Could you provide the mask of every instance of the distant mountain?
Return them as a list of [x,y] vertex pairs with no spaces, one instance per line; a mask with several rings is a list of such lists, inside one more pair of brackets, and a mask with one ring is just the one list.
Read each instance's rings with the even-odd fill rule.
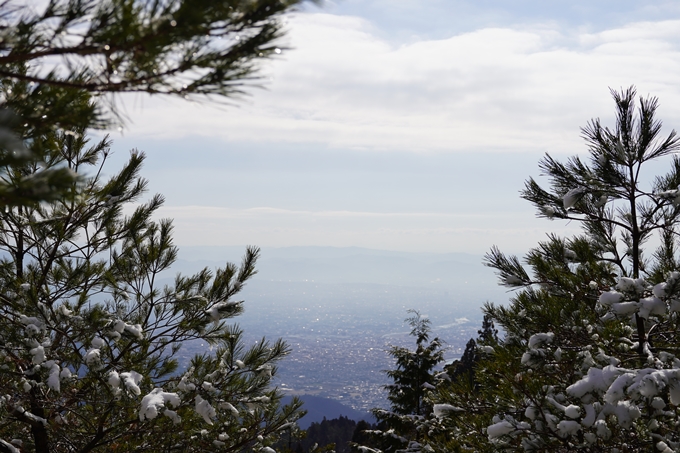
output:
[[[356,421],[364,420],[374,422],[373,416],[369,413],[366,413],[355,410],[335,400],[318,396],[308,395],[298,395],[299,398],[303,400],[304,404],[303,408],[307,411],[306,415],[300,419],[299,424],[301,428],[306,429],[314,422],[320,423],[324,417],[329,420],[343,416]],[[283,398],[283,404],[288,404],[292,399],[291,395]]]

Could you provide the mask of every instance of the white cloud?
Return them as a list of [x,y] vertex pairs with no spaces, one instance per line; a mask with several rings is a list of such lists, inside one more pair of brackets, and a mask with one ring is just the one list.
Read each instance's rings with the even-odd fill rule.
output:
[[167,138],[195,135],[218,137],[229,142],[310,143],[328,147],[379,150],[448,151],[494,150],[563,152],[571,154],[583,148],[578,129],[592,117],[610,118],[614,110],[607,89],[637,85],[640,93],[658,96],[661,102],[660,116],[669,126],[679,122],[680,85],[676,84],[680,67],[680,20],[635,23],[594,34],[539,26],[533,29],[488,28],[439,40],[425,40],[396,48],[378,37],[373,25],[362,18],[319,13],[299,14],[291,18],[289,40],[293,50],[285,51],[283,60],[269,64],[273,78],[266,91],[259,91],[238,108],[216,109],[208,106],[183,104],[169,110],[165,101],[145,100],[146,108],[132,111],[131,137],[143,135]]
[[[511,211],[517,204],[483,199],[516,200],[518,186],[507,186],[509,178],[498,178],[498,165],[521,181],[537,169],[527,167],[525,157],[516,164],[487,155],[489,172],[472,157],[471,151],[523,151],[573,154],[585,150],[579,129],[592,117],[602,117],[604,125],[612,124],[614,109],[607,87],[618,88],[636,84],[640,94],[659,96],[661,104],[659,116],[667,126],[680,128],[680,84],[680,20],[634,23],[596,33],[563,29],[549,23],[520,28],[486,28],[441,39],[424,39],[400,46],[385,40],[375,25],[359,17],[312,13],[296,15],[290,22],[289,44],[295,49],[284,52],[284,59],[267,65],[274,81],[236,108],[221,109],[178,101],[169,109],[166,101],[142,99],[146,106],[131,113],[136,122],[126,133],[130,140],[146,135],[145,146],[153,147],[153,138],[169,139],[196,136],[211,137],[243,150],[267,148],[293,160],[290,164],[261,165],[269,158],[269,150],[237,167],[222,160],[196,161],[189,165],[166,163],[157,176],[171,194],[180,186],[195,199],[167,200],[176,206],[161,208],[160,217],[174,217],[178,245],[223,245],[256,244],[264,246],[311,245],[356,246],[397,250],[485,252],[493,243],[510,252],[524,252],[544,238],[547,230],[563,236],[577,232],[577,225],[535,219],[531,208],[518,212],[494,212],[495,207]],[[346,158],[347,182],[334,174],[339,160],[321,158],[312,165],[305,165],[306,154],[284,153],[303,144],[305,149],[316,148],[452,152],[468,153],[442,162],[442,166],[457,166],[447,181],[433,172],[427,179],[417,178],[406,159],[399,165],[389,161],[397,156],[385,154],[385,173],[395,172],[399,175],[372,180],[373,173],[358,175],[350,171],[351,164],[368,165],[378,175],[379,161]],[[447,209],[465,214],[422,213],[418,209]],[[394,185],[396,177],[407,178],[404,184]],[[195,203],[209,206],[180,206]],[[406,212],[377,212],[382,209]]]

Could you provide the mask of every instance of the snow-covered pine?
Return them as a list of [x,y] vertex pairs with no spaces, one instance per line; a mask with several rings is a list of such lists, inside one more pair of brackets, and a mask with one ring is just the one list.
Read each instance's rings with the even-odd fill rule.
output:
[[[430,433],[428,441],[437,451],[680,451],[680,360],[676,346],[680,341],[680,269],[677,245],[679,214],[676,189],[680,186],[680,160],[672,154],[680,150],[677,134],[660,137],[660,123],[654,118],[656,99],[640,99],[636,113],[635,90],[631,89],[613,93],[619,121],[614,128],[606,129],[594,120],[583,131],[591,151],[590,164],[576,156],[563,165],[547,155],[540,163],[542,171],[550,179],[549,191],[530,178],[522,195],[545,216],[544,207],[563,199],[566,220],[583,224],[584,234],[567,240],[551,235],[526,255],[523,265],[532,271],[530,281],[540,284],[519,289],[508,305],[486,305],[484,311],[503,329],[506,336],[493,348],[495,353],[482,355],[476,365],[473,382],[452,382],[440,380],[432,402],[466,408],[465,414],[447,413],[421,425]],[[493,249],[488,263],[498,271],[502,284],[508,285],[506,276],[519,273],[519,263]],[[647,162],[667,157],[669,173],[654,179],[639,180]],[[657,232],[660,249],[642,254],[647,240]],[[589,192],[573,189],[590,187]]]
[[[91,141],[86,130],[117,127],[121,120],[114,97],[124,91],[171,96],[222,99],[241,93],[256,77],[261,61],[282,51],[274,45],[284,33],[282,16],[301,1],[297,0],[244,2],[172,0],[162,1],[52,0],[36,2],[1,2],[2,42],[0,97],[0,395],[0,451],[44,452],[53,451],[240,451],[268,447],[280,426],[296,422],[298,404],[280,409],[278,395],[257,369],[277,362],[289,351],[283,342],[265,343],[254,350],[243,345],[241,331],[226,324],[237,312],[220,313],[220,322],[206,326],[207,299],[229,303],[253,274],[258,249],[248,249],[242,266],[227,264],[224,268],[181,277],[167,287],[158,284],[158,273],[168,269],[176,257],[170,220],[152,221],[164,198],[158,195],[142,199],[147,183],[139,175],[143,154],[134,150],[118,173],[102,167],[112,154],[108,135]],[[178,348],[188,341],[202,341],[231,356],[229,368],[202,357],[193,377],[200,383],[209,375],[215,391],[201,397],[228,400],[242,410],[241,400],[267,396],[271,402],[258,408],[254,415],[235,420],[231,411],[216,410],[215,427],[204,428],[204,419],[192,409],[196,394],[205,390],[193,384],[180,393],[175,418],[167,407],[161,410],[167,417],[151,418],[158,395],[146,400],[143,421],[139,417],[141,400],[157,386],[168,391],[178,383]],[[243,360],[245,367],[236,372],[232,361]],[[191,433],[206,432],[200,440],[190,441]]]
[[[263,341],[251,347],[244,346],[240,328],[226,323],[243,310],[243,301],[230,301],[253,274],[259,250],[248,248],[241,267],[231,264],[214,272],[205,269],[194,275],[177,277],[173,285],[158,287],[157,274],[170,268],[177,255],[170,222],[150,220],[163,201],[159,195],[137,205],[129,216],[122,216],[123,204],[140,199],[146,184],[138,175],[145,156],[134,151],[122,170],[106,181],[102,175],[110,172],[102,167],[110,150],[108,139],[90,144],[84,131],[78,131],[78,138],[55,129],[48,141],[58,146],[50,165],[75,167],[85,179],[72,202],[58,202],[0,210],[0,250],[5,257],[0,269],[2,306],[0,320],[0,450],[11,451],[21,442],[21,451],[80,451],[96,436],[101,449],[112,447],[121,451],[220,451],[267,447],[280,438],[280,427],[294,425],[300,414],[298,400],[282,408],[280,392],[271,385],[277,362],[289,352],[283,341]],[[195,357],[188,370],[178,370],[178,351],[185,342],[199,340],[214,345],[214,355]],[[197,431],[206,433],[197,440],[190,439]]]
[[221,319],[233,317],[234,315],[239,313],[239,309],[244,301],[220,301],[211,304],[208,309],[205,310],[205,314],[207,319],[213,322],[219,322]]

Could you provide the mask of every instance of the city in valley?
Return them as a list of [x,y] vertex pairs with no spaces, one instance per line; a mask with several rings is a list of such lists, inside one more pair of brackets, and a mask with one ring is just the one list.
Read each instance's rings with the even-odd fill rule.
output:
[[[454,269],[448,279],[439,277],[418,282],[419,265],[425,267],[442,258],[435,255],[419,260],[417,255],[401,254],[391,257],[392,263],[382,266],[382,274],[395,268],[395,261],[408,260],[402,266],[413,271],[392,274],[393,280],[383,280],[369,269],[377,258],[384,259],[383,253],[359,249],[342,253],[342,249],[306,250],[303,256],[291,257],[299,249],[275,249],[270,254],[278,254],[279,260],[267,259],[267,249],[263,254],[260,274],[255,277],[237,298],[244,300],[245,313],[232,321],[243,327],[245,340],[250,343],[281,338],[290,346],[291,352],[279,365],[277,385],[291,395],[314,395],[332,399],[364,413],[375,407],[388,407],[384,385],[390,382],[383,371],[394,367],[394,361],[387,352],[392,345],[414,348],[415,342],[404,319],[409,316],[408,309],[417,310],[431,321],[432,332],[446,343],[445,361],[450,361],[460,357],[469,339],[476,337],[482,318],[481,305],[486,301],[500,303],[506,301],[509,295],[495,285],[493,273],[481,265],[481,258],[461,256],[468,261],[464,271]],[[186,359],[208,346],[201,343],[190,343],[179,353]],[[209,264],[205,261],[180,261],[181,271]],[[358,279],[360,274],[364,281],[350,282],[351,278]],[[273,279],[275,273],[287,279]],[[442,274],[446,271],[446,265],[440,265]],[[316,278],[303,279],[304,273]],[[228,248],[232,254],[238,250]]]

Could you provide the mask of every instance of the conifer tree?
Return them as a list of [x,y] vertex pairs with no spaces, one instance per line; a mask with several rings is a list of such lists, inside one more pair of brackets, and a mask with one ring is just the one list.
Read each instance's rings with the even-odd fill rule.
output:
[[478,332],[478,336],[477,340],[471,338],[467,343],[463,354],[459,360],[456,360],[444,367],[445,372],[438,375],[439,380],[453,381],[456,382],[464,379],[468,381],[471,389],[476,387],[475,373],[475,369],[482,356],[479,350],[488,351],[499,343],[498,332],[493,321],[489,315],[485,314],[483,318],[482,327]]
[[[0,364],[0,452],[179,451],[241,451],[245,449],[268,451],[269,445],[299,417],[299,402],[280,408],[281,393],[270,386],[278,362],[289,350],[282,341],[263,341],[246,348],[239,327],[225,322],[242,312],[244,302],[234,299],[255,272],[258,249],[249,247],[240,267],[232,264],[212,272],[206,268],[193,276],[177,276],[173,285],[161,285],[158,278],[174,261],[178,251],[172,244],[172,227],[169,220],[153,221],[152,216],[164,201],[158,194],[124,215],[124,205],[138,201],[147,184],[139,175],[144,155],[133,150],[128,163],[109,180],[102,177],[111,142],[106,138],[92,144],[82,131],[56,131],[45,137],[46,168],[63,166],[84,176],[71,186],[70,197],[32,206],[17,206],[0,211]],[[213,346],[214,350],[194,357],[188,369],[178,369],[178,353],[183,343],[197,339]]]
[[[523,262],[493,249],[487,257],[487,264],[496,269],[503,285],[519,290],[508,306],[486,305],[485,312],[502,328],[506,336],[495,346],[487,350],[475,370],[480,389],[475,395],[467,389],[443,386],[434,398],[449,408],[438,420],[437,433],[430,438],[435,451],[580,451],[603,452],[648,451],[679,452],[680,361],[678,355],[680,295],[677,248],[678,220],[680,216],[680,160],[674,155],[680,148],[680,143],[674,131],[663,138],[660,121],[655,118],[657,99],[641,97],[637,103],[634,88],[612,93],[616,106],[616,126],[610,130],[594,119],[582,130],[590,151],[587,161],[575,156],[563,164],[548,155],[539,163],[551,186],[546,190],[531,178],[521,196],[536,205],[541,217],[580,222],[584,234],[567,240],[553,235],[529,252]],[[654,177],[649,170],[651,161],[667,158],[669,173]],[[659,245],[653,252],[642,253],[653,237]]]
[[[205,269],[194,276],[178,276],[172,286],[159,285],[158,278],[176,259],[171,222],[151,220],[163,197],[155,196],[123,216],[123,206],[138,201],[147,184],[139,175],[144,154],[135,151],[121,171],[106,181],[102,175],[111,148],[108,138],[92,144],[86,136],[89,129],[110,127],[120,121],[113,94],[131,92],[216,99],[236,96],[256,79],[259,60],[279,53],[280,15],[299,2],[295,0],[220,1],[50,0],[41,4],[2,2],[0,8],[0,319],[0,452],[173,451],[269,451],[269,445],[299,417],[299,402],[281,408],[279,393],[270,385],[278,361],[289,351],[283,342],[263,340],[253,347],[245,347],[239,327],[225,322],[242,311],[242,302],[233,299],[255,272],[258,249],[249,248],[240,267],[230,264],[214,272]],[[214,347],[212,353],[194,357],[188,369],[178,369],[178,355],[182,342],[199,339]]]
[[417,310],[408,310],[413,315],[405,320],[411,327],[410,335],[416,339],[416,350],[398,346],[391,346],[388,352],[395,359],[396,368],[386,371],[387,376],[394,382],[385,386],[391,406],[390,410],[376,408],[372,412],[379,422],[378,429],[371,432],[384,452],[407,451],[417,451],[421,435],[418,430],[418,425],[433,411],[425,396],[434,387],[434,368],[443,361],[444,350],[442,341],[437,337],[431,338],[430,320],[421,316]]

